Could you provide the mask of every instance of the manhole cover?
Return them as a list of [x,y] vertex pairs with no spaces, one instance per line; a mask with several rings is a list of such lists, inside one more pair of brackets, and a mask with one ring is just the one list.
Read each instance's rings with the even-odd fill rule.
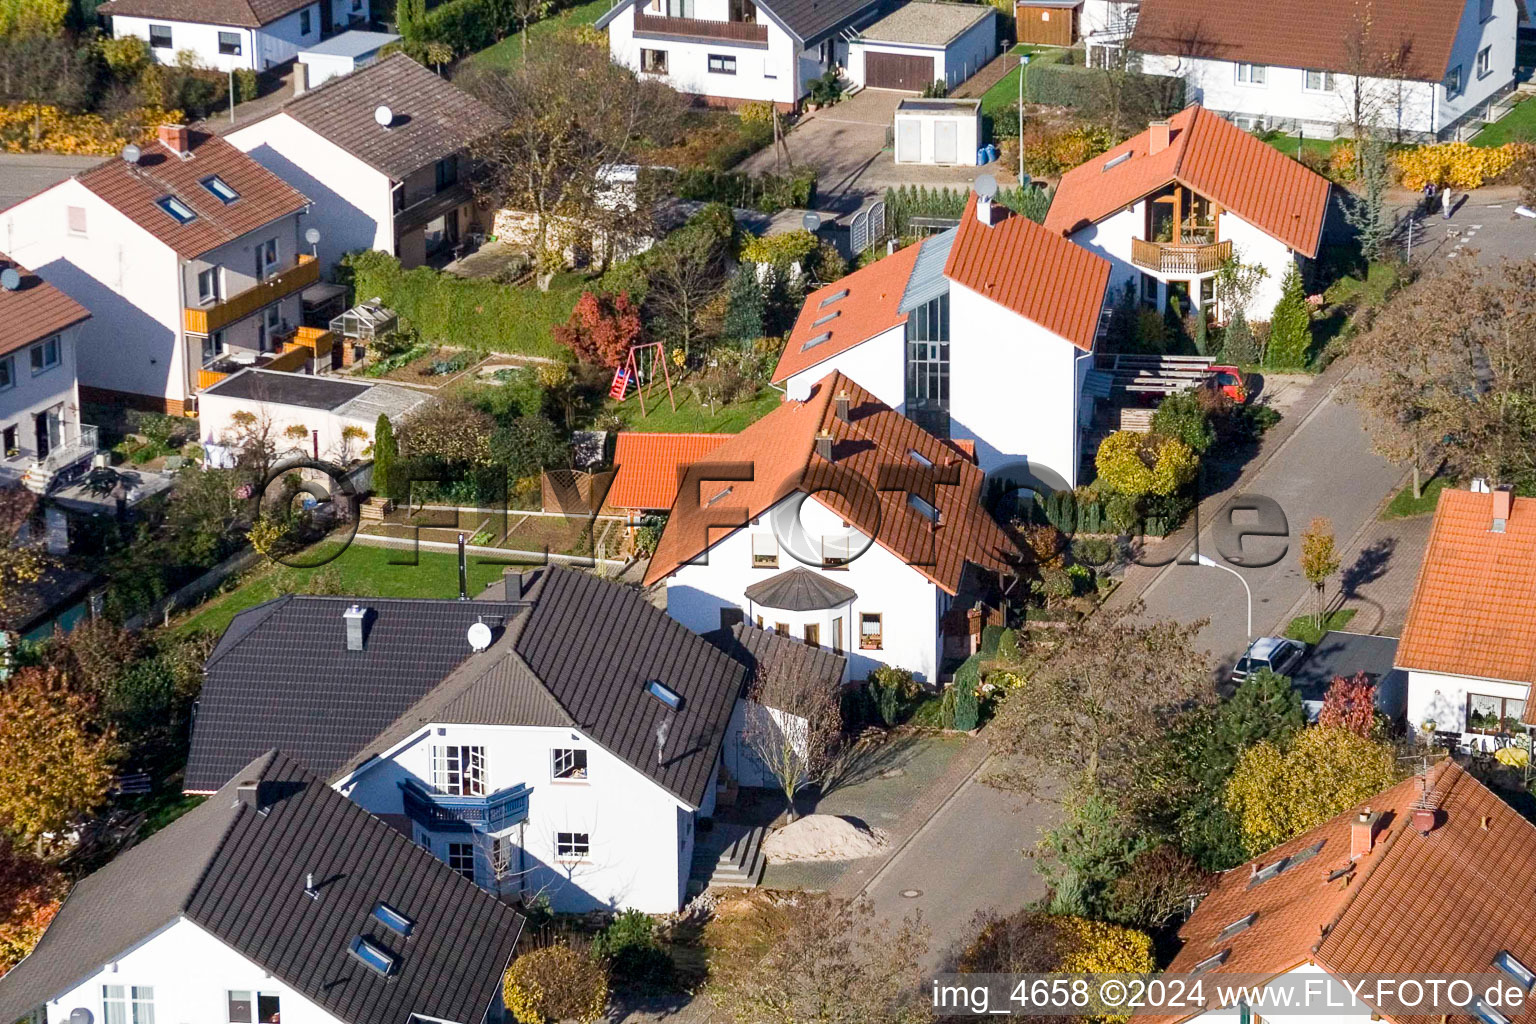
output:
[[901,891],[900,895],[905,898],[914,899],[923,895],[922,890],[916,889],[908,889]]

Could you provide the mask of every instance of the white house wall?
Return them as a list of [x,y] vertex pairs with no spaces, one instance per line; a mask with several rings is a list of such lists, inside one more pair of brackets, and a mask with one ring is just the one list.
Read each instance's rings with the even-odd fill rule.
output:
[[785,382],[787,399],[802,401],[808,399],[812,387],[834,370],[841,372],[867,390],[882,402],[899,412],[904,410],[905,386],[905,324],[900,324],[790,377]]
[[[298,52],[321,41],[321,4],[332,4],[333,25],[338,32],[344,30],[354,18],[366,21],[370,17],[369,0],[320,0],[255,29],[139,16],[112,16],[113,37],[137,36],[149,42],[149,25],[168,26],[171,30],[171,47],[152,50],[161,63],[174,64],[178,52],[189,50],[195,54],[200,66],[226,71],[237,69],[262,70],[295,58]],[[224,54],[219,51],[219,32],[238,32],[241,41],[240,54]],[[309,33],[300,32],[304,10],[309,13]]]
[[[521,887],[527,897],[543,890],[555,911],[578,912],[601,908],[635,908],[652,914],[676,911],[684,899],[693,845],[693,811],[635,769],[574,729],[443,724],[429,727],[339,785],[338,789],[372,814],[404,814],[399,784],[407,775],[432,788],[431,748],[436,745],[479,745],[485,748],[488,793],[523,784],[530,790],[527,825],[507,833],[526,852]],[[552,779],[552,751],[557,748],[585,748],[588,758],[588,780],[583,782]],[[556,832],[587,832],[591,838],[591,856],[582,863],[560,863],[555,854]],[[448,842],[469,842],[469,833],[429,833],[412,823],[413,839],[446,861]],[[476,851],[477,883],[493,888],[488,843],[481,842]],[[503,892],[511,897],[518,893],[517,863],[514,854],[513,876],[502,881]]]
[[935,79],[943,79],[948,89],[953,89],[965,81],[996,55],[996,31],[993,17],[986,17],[946,45],[919,45],[864,39],[856,41],[847,47],[846,72],[849,79],[859,85],[865,84],[865,53],[870,52],[932,57],[935,62]]
[[[109,1021],[103,1001],[103,985],[153,988],[154,1020],[166,1022],[199,1022],[229,1020],[228,992],[235,991],[278,995],[282,1024],[340,1024],[338,1019],[194,923],[182,917],[149,936],[92,975],[45,1004],[48,1024],[65,1024],[74,1008],[87,1008],[95,1021]],[[295,886],[302,885],[302,879],[294,879]]]
[[[949,597],[915,568],[876,542],[843,569],[806,568],[858,594],[848,605],[828,610],[793,612],[756,605],[745,596],[745,588],[802,565],[786,551],[780,550],[777,568],[757,568],[752,565],[752,534],[771,534],[772,509],[750,526],[732,532],[708,549],[706,563],[685,564],[667,579],[668,615],[698,633],[720,628],[722,609],[739,609],[752,624],[760,614],[766,629],[784,622],[791,637],[803,638],[806,623],[818,625],[821,646],[840,650],[848,657],[848,679],[864,679],[881,663],[911,670],[920,681],[935,682],[940,662],[939,615],[948,607]],[[806,499],[798,518],[812,537],[848,535],[840,517],[813,497]],[[863,612],[882,615],[882,647],[876,651],[859,649],[859,621]],[[833,618],[842,617],[841,644],[834,644]]]
[[[251,399],[226,397],[215,392],[206,392],[199,397],[198,420],[204,440],[219,444],[233,441],[235,412],[249,412],[268,423],[280,457],[297,456],[312,457],[318,446],[319,457],[344,465],[356,458],[370,443],[376,421],[340,416],[330,411]],[[310,433],[302,440],[285,436],[285,430],[296,426],[304,428]],[[365,436],[354,439],[343,438],[343,432],[350,427],[362,430]]]
[[[980,122],[978,117],[958,110],[954,115],[932,114],[903,114],[899,110],[895,116],[897,149],[895,162],[903,164],[937,164],[936,126],[939,121],[953,122],[956,126],[955,166],[974,166],[977,161],[980,133]],[[913,160],[900,150],[901,131],[904,123],[909,121],[918,124],[919,146],[919,159]]]
[[[672,38],[636,37],[633,31],[636,4],[620,15],[607,27],[611,59],[639,72],[641,48],[667,51],[668,75],[654,76],[680,92],[731,100],[794,103],[804,91],[796,77],[797,44],[782,27],[764,14],[759,23],[767,26],[767,47],[749,47],[726,40],[709,41],[681,40]],[[729,17],[728,0],[697,0],[696,18],[723,21]],[[709,54],[730,55],[736,57],[736,74],[711,73],[708,69]]]
[[59,363],[36,374],[32,369],[30,350],[42,341],[22,347],[0,357],[12,360],[11,373],[12,386],[0,392],[0,431],[15,427],[20,454],[13,459],[0,449],[0,483],[16,483],[37,456],[35,417],[57,406],[64,406],[61,414],[63,441],[72,442],[77,439],[80,421],[76,354],[79,325],[59,331]]
[[282,112],[227,135],[227,140],[311,199],[313,204],[302,220],[302,229],[317,228],[322,236],[317,249],[323,273],[328,273],[345,253],[366,248],[395,254],[392,184],[388,177]]
[[1523,700],[1527,698],[1529,688],[1526,684],[1413,670],[1408,670],[1407,725],[1410,733],[1417,734],[1424,722],[1433,720],[1437,732],[1462,732],[1467,740],[1491,737],[1465,732],[1468,694]]

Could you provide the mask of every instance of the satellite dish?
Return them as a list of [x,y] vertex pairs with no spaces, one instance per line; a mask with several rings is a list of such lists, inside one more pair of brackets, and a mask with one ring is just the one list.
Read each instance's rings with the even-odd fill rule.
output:
[[82,1007],[76,1007],[69,1014],[69,1024],[92,1024],[93,1018],[93,1014],[88,1008]]
[[386,105],[379,105],[374,112],[374,119],[379,126],[387,128],[392,124],[394,117],[392,110]]
[[0,287],[7,291],[13,292],[19,290],[21,283],[21,277],[18,271],[14,268],[9,267],[0,272]]
[[975,180],[974,189],[977,195],[981,198],[990,200],[996,196],[998,189],[996,178],[990,174],[982,174]]
[[477,652],[484,651],[492,642],[492,632],[489,626],[482,622],[477,622],[468,627],[467,638],[473,651]]
[[804,214],[802,221],[802,225],[805,230],[812,233],[816,233],[819,229],[821,221],[820,215],[812,211]]
[[124,162],[130,164],[137,164],[141,156],[141,150],[139,146],[130,143],[126,145],[121,152],[121,157]]
[[308,244],[317,245],[321,238],[321,234],[317,228],[311,227],[305,231],[305,239]]

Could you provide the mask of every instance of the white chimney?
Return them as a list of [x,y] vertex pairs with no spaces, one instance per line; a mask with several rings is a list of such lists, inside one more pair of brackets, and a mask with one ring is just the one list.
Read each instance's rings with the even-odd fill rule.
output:
[[301,61],[296,61],[293,70],[293,92],[295,96],[301,95],[306,92],[309,86],[308,79],[308,65]]
[[993,225],[992,214],[993,201],[990,197],[982,196],[978,196],[976,207],[976,215],[979,222],[989,227]]
[[347,651],[362,651],[364,647],[364,630],[367,614],[367,609],[357,604],[353,604],[348,606],[344,612],[346,647]]

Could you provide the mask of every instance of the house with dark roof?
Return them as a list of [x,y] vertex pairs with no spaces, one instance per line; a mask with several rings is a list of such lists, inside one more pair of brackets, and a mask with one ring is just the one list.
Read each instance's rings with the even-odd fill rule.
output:
[[1250,130],[1300,131],[1312,138],[1353,137],[1357,125],[1394,141],[1461,139],[1481,126],[1498,100],[1515,89],[1517,28],[1523,24],[1522,0],[1376,0],[1370,5],[1342,4],[1326,0],[1299,0],[1284,4],[1254,4],[1238,0],[1141,0],[1128,46],[1147,72],[1181,76],[1188,98]]
[[848,374],[880,401],[942,439],[969,442],[984,471],[1007,470],[1015,482],[1046,490],[1069,489],[1077,484],[1083,425],[1091,421],[1093,398],[1083,389],[1108,301],[1109,261],[995,202],[972,195],[957,227],[917,242],[808,295],[772,376],[790,398],[804,400],[813,386],[833,370]]
[[984,502],[985,475],[964,448],[922,429],[849,377],[834,370],[813,386],[805,398],[792,398],[685,469],[668,521],[646,572],[645,585],[665,584],[668,614],[697,633],[747,623],[847,656],[847,677],[862,680],[880,664],[908,669],[922,682],[937,683],[947,662],[973,652],[972,610],[997,607],[1020,557],[1016,541],[993,520]]
[[1395,660],[1396,667],[1407,673],[1409,728],[1425,734],[1458,733],[1462,742],[1489,749],[1536,722],[1529,689],[1536,680],[1536,498],[1515,497],[1511,489],[1480,486],[1470,490],[1447,488],[1441,492]]
[[110,0],[97,9],[110,20],[113,38],[133,36],[146,40],[157,60],[170,65],[183,50],[195,53],[199,65],[222,70],[249,69],[263,71],[292,60],[298,53],[350,27],[367,25],[371,17],[370,0]]
[[285,596],[237,615],[208,661],[186,775],[189,791],[223,787],[254,752],[278,743],[348,797],[470,880],[510,901],[546,897],[558,911],[633,907],[649,912],[674,912],[685,899],[697,819],[712,814],[722,751],[737,703],[748,692],[749,665],[677,624],[636,590],[578,571],[552,567],[528,574],[510,573],[478,601]]
[[[1536,827],[1453,760],[1445,760],[1216,878],[1179,931],[1182,946],[1166,970],[1169,975],[1197,975],[1207,996],[1199,1008],[1136,1014],[1158,1024],[1197,1020],[1238,1022],[1270,1017],[1268,1006],[1310,1007],[1299,1012],[1322,1014],[1328,979],[1336,979],[1326,1016],[1337,1021],[1414,1021],[1430,1014],[1447,1024],[1512,1024],[1536,1019],[1527,996],[1536,980]],[[1474,977],[1471,989],[1430,1006],[1429,985],[1421,995],[1359,980],[1379,978]],[[1238,986],[1289,990],[1266,993],[1264,1005],[1221,1005]],[[1359,996],[1351,1003],[1341,981],[1348,977]],[[1497,985],[1513,995],[1489,1000],[1486,994]],[[1382,1000],[1400,991],[1403,1002]]]
[[380,1024],[424,1020],[472,1024],[501,1019],[501,980],[524,924],[519,914],[347,799],[286,752],[267,751],[239,767],[213,796],[77,883],[31,954],[0,979],[0,1019],[42,1023],[89,1020],[120,1024],[150,1024],[154,1021],[222,1021],[234,1024]]
[[473,232],[487,230],[489,224],[472,199],[470,146],[504,122],[494,110],[400,52],[302,93],[262,119],[240,126],[226,136],[234,146],[308,195],[315,205],[305,224],[320,231],[317,249],[322,266],[329,268],[348,251],[372,248],[397,256],[406,268],[450,258],[456,245]]
[[1142,305],[1162,310],[1176,300],[1181,314],[1197,308],[1224,320],[1234,311],[1217,308],[1216,278],[1228,259],[1265,270],[1245,312],[1252,321],[1268,321],[1290,267],[1302,267],[1319,254],[1332,204],[1328,180],[1197,103],[1064,174],[1044,223],[1046,228],[1105,258],[1112,268],[1111,293],[1117,301],[1128,287]]
[[0,228],[13,246],[10,255],[92,314],[79,328],[78,371],[82,398],[177,414],[191,411],[201,388],[220,377],[216,369],[232,361],[247,366],[272,359],[302,341],[302,290],[318,280],[319,265],[302,241],[302,224],[310,199],[215,134],[179,125],[164,125],[153,143],[131,148],[0,212]]
[[598,29],[607,29],[611,58],[645,76],[658,79],[680,92],[729,107],[752,101],[774,103],[780,110],[794,109],[808,93],[813,80],[849,64],[849,39],[881,17],[887,0],[619,0],[595,22]]

